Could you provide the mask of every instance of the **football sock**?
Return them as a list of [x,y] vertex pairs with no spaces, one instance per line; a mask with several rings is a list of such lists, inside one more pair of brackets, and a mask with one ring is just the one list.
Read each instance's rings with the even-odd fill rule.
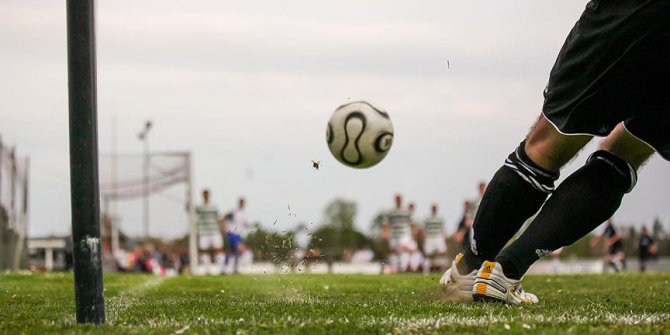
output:
[[234,255],[234,264],[233,273],[238,273],[239,262],[240,254],[239,252],[235,252]]
[[610,261],[609,264],[615,272],[619,272],[619,268],[616,262],[614,261]]
[[523,141],[516,150],[509,155],[504,164],[496,173],[487,188],[482,198],[473,224],[474,236],[469,249],[465,250],[464,262],[459,263],[459,272],[468,273],[474,269],[478,269],[485,260],[493,260],[499,252],[509,240],[520,228],[527,219],[537,212],[553,189],[554,182],[559,176],[559,172],[550,172],[536,165],[525,153],[525,141]]
[[597,151],[589,157],[586,164],[567,178],[555,191],[546,203],[536,218],[521,236],[509,246],[500,252],[496,259],[502,265],[504,274],[508,277],[514,279],[520,279],[534,262],[540,258],[563,246],[570,245],[594,229],[613,215],[618,208],[624,195],[630,191],[636,182],[637,176],[635,170],[623,160],[606,151]]

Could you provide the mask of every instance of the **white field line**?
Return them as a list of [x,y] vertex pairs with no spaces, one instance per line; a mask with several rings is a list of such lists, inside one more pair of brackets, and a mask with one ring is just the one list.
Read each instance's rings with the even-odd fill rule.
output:
[[478,316],[474,317],[451,315],[441,315],[436,317],[420,318],[406,318],[393,316],[378,318],[363,318],[358,322],[361,326],[384,327],[390,327],[404,329],[438,328],[450,325],[467,326],[484,326],[494,324],[504,324],[514,322],[519,322],[530,326],[538,324],[584,324],[603,323],[615,325],[639,325],[665,323],[670,322],[670,313],[645,313],[636,315],[628,314],[623,315],[607,312],[596,312],[588,316],[584,315],[564,314],[559,316],[525,315],[514,317],[506,317],[494,315]]
[[137,285],[127,289],[112,297],[106,299],[106,303],[107,319],[110,324],[121,323],[119,316],[121,314],[127,309],[140,303],[142,297],[146,292],[148,290],[155,287],[160,286],[167,277],[153,277]]
[[419,318],[394,316],[380,317],[363,317],[359,319],[343,317],[337,318],[306,318],[290,316],[260,320],[254,317],[234,319],[212,319],[201,316],[194,319],[177,321],[173,319],[148,319],[140,325],[127,325],[128,328],[161,328],[172,327],[177,331],[185,327],[212,326],[239,327],[243,328],[252,326],[261,327],[272,327],[278,325],[300,328],[310,325],[316,325],[353,324],[360,328],[393,328],[401,330],[410,330],[433,329],[452,326],[489,326],[495,324],[505,327],[509,327],[508,323],[522,322],[523,328],[529,329],[541,324],[565,324],[574,325],[579,324],[644,325],[670,323],[670,313],[646,313],[634,315],[605,312],[595,312],[590,316],[567,314],[556,316],[531,315],[503,317],[489,314],[485,316],[473,316],[441,315],[433,317]]

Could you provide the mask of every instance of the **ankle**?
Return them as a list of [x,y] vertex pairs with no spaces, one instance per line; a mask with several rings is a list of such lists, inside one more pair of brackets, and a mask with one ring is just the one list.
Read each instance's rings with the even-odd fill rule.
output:
[[483,261],[469,249],[463,252],[464,256],[462,261],[457,264],[457,268],[460,274],[467,274],[471,272],[480,268]]
[[495,262],[499,263],[502,267],[503,273],[507,278],[516,280],[520,280],[522,276],[516,266],[512,261],[507,258],[503,256],[500,256],[496,257]]

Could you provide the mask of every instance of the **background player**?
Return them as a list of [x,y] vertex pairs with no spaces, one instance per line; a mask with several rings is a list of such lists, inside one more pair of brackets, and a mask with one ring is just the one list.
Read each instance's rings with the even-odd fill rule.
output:
[[470,201],[470,206],[469,206],[467,211],[467,215],[474,220],[476,214],[479,208],[481,200],[486,190],[487,185],[485,181],[480,181],[477,185],[477,189],[478,193],[477,196]]
[[443,218],[438,215],[438,206],[434,203],[431,207],[431,214],[424,222],[423,230],[425,238],[423,251],[426,258],[424,268],[424,272],[429,272],[432,267],[439,266],[442,271],[446,268],[446,262],[438,262],[438,260],[446,260],[447,254],[447,245],[446,241],[447,235]]
[[646,263],[650,260],[654,259],[657,255],[657,247],[646,226],[643,226],[638,240],[637,246],[639,261],[639,266],[640,272],[645,272],[646,268]]
[[603,239],[604,253],[603,258],[606,266],[610,266],[615,272],[625,271],[627,269],[623,242],[622,241],[622,235],[611,219],[609,219],[603,232],[601,235],[591,241],[591,245],[593,246]]
[[454,234],[454,240],[460,245],[463,252],[470,247],[472,223],[474,219],[474,216],[470,216],[471,211],[470,209],[471,205],[470,201],[463,201],[463,214],[460,221]]
[[245,209],[246,202],[244,197],[240,197],[238,200],[238,207],[230,212],[226,217],[226,235],[229,247],[229,251],[226,260],[227,269],[226,270],[227,273],[238,273],[238,268],[240,260],[240,257],[247,249],[243,239],[242,235],[249,226],[246,218]]
[[391,252],[389,260],[391,268],[391,272],[406,272],[409,268],[412,253],[417,252],[417,246],[412,236],[410,212],[402,208],[402,195],[395,195],[395,207],[388,212],[382,225],[387,232],[382,235],[389,237],[389,245]]
[[419,224],[415,221],[416,205],[414,202],[410,202],[408,206],[408,210],[410,217],[410,223],[412,239],[415,244],[415,250],[410,253],[410,258],[409,271],[413,272],[417,272],[424,262],[424,255],[422,252],[425,239],[423,232]]
[[[197,220],[198,245],[200,260],[206,272],[210,272],[214,274],[220,273],[221,268],[223,261],[223,241],[220,224],[218,208],[210,203],[210,193],[208,189],[204,189],[202,192],[203,203],[195,208]],[[218,265],[214,267],[209,266],[213,263]],[[191,271],[198,271],[196,268]]]

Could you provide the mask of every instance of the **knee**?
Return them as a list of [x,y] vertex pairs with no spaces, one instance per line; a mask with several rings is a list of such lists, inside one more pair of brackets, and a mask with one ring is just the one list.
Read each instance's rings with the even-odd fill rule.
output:
[[581,135],[567,135],[560,133],[545,118],[541,117],[528,135],[525,141],[525,151],[530,159],[536,164],[546,170],[554,172],[558,172],[562,166],[569,162],[584,145],[590,141],[591,136]]
[[605,150],[600,150],[593,153],[587,160],[587,164],[594,164],[594,162],[601,162],[610,168],[623,178],[625,179],[627,188],[624,193],[629,193],[633,189],[637,182],[637,174],[635,168],[631,164],[614,154]]
[[649,158],[654,153],[654,149],[628,132],[622,124],[620,124],[615,129],[599,146],[599,150],[605,151],[623,160],[635,170],[639,169]]
[[545,138],[541,139],[529,137],[525,142],[524,148],[527,155],[536,164],[549,171],[557,172],[574,157],[576,153],[581,147],[575,150],[569,148],[562,143]]
[[642,150],[638,150],[627,148],[623,148],[615,143],[606,141],[599,146],[599,151],[604,151],[620,159],[628,164],[633,170],[637,171],[650,157],[654,153],[653,149],[640,148]]

